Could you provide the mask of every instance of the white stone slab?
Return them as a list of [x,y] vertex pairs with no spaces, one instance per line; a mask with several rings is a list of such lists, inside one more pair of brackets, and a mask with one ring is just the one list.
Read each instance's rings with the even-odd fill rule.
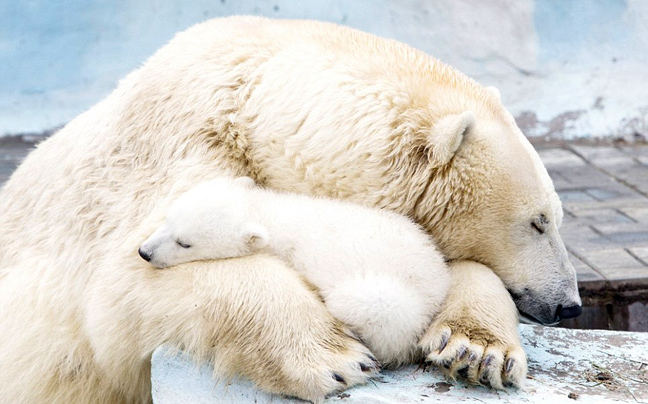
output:
[[[568,403],[648,403],[648,333],[630,333],[590,330],[575,330],[530,326],[520,326],[524,346],[529,358],[529,377],[526,391],[511,390],[502,392],[445,380],[439,371],[433,369],[426,371],[413,366],[394,371],[384,371],[379,379],[367,385],[353,388],[327,399],[325,403],[438,403],[546,403],[553,404]],[[247,403],[268,404],[304,403],[299,400],[283,398],[258,391],[248,381],[238,381],[228,385],[211,380],[211,367],[194,364],[183,354],[176,354],[168,347],[159,347],[153,355],[152,378],[154,404],[206,404],[210,403],[237,404]]]

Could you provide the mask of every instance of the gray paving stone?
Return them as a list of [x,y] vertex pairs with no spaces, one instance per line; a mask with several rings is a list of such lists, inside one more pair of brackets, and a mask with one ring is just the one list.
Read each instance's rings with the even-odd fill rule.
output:
[[587,281],[604,280],[603,276],[597,272],[595,270],[571,253],[569,253],[569,259],[575,269],[577,274],[577,278],[579,282]]
[[561,237],[569,250],[581,256],[588,251],[595,251],[612,247],[616,247],[607,238],[596,232],[590,227],[581,223],[577,223],[573,226],[564,225],[560,230]]
[[617,178],[621,179],[626,182],[632,185],[638,185],[645,184],[648,180],[648,167],[637,163],[632,162],[632,164],[623,164],[625,165],[610,168],[609,171],[612,174]]
[[636,158],[644,157],[648,157],[648,145],[636,144],[634,144],[630,146],[619,146],[620,151],[621,150],[625,153]]
[[605,236],[613,242],[620,245],[630,246],[634,246],[643,245],[648,243],[648,232],[620,232],[607,235]]
[[634,207],[636,208],[628,207],[621,207],[619,210],[623,212],[626,215],[631,218],[635,221],[639,223],[648,223],[648,201],[645,207]]
[[648,245],[648,224],[630,222],[632,223],[605,223],[593,224],[592,228],[614,243],[621,245],[629,246]]
[[556,171],[548,169],[548,173],[551,178],[553,183],[556,190],[572,188],[574,187],[574,184],[566,178],[558,171]]
[[609,146],[584,146],[572,145],[571,148],[586,159],[586,160],[595,165],[605,167],[619,165],[624,165],[632,162],[634,157],[615,147]]
[[622,248],[614,248],[616,249],[584,251],[581,255],[585,261],[608,280],[633,279],[648,277],[648,268]]
[[611,208],[615,209],[628,208],[639,208],[647,206],[647,198],[629,189],[623,191],[623,193],[616,195],[616,197],[604,200],[597,200],[594,198],[585,189],[584,193],[592,198],[590,199],[583,198],[579,199],[563,200],[562,201],[564,209],[571,211],[575,211],[577,209],[592,209]]
[[593,167],[589,166],[580,166],[578,167],[573,167],[561,168],[560,171],[554,169],[564,179],[571,184],[571,188],[580,188],[603,187],[615,184],[614,178],[601,172]]
[[644,232],[648,232],[648,223],[641,223],[633,221],[629,221],[622,223],[605,223],[603,222],[592,224],[593,229],[606,235],[610,234],[619,233]]
[[571,202],[578,201],[576,202],[589,201],[596,201],[596,199],[590,195],[584,190],[561,190],[557,192],[560,198],[563,203],[567,202]]
[[571,151],[560,148],[553,149],[549,149],[539,150],[538,153],[542,161],[548,170],[550,170],[557,167],[563,169],[567,167],[585,166],[586,162]]
[[628,249],[630,253],[636,257],[639,261],[648,266],[648,246],[643,246],[639,247],[631,248]]
[[620,192],[608,189],[596,188],[590,188],[586,190],[587,193],[597,200],[602,201],[618,198],[623,194]]
[[628,215],[617,209],[605,207],[607,208],[593,208],[575,209],[570,211],[577,221],[588,224],[604,224],[633,223],[634,221]]

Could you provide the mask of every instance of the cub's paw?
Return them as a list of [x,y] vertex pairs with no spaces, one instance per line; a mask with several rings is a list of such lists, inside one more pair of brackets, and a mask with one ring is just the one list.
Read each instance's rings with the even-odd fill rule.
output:
[[519,341],[505,341],[486,330],[477,327],[473,329],[444,323],[436,325],[429,329],[419,344],[425,353],[427,361],[443,369],[447,376],[453,379],[464,378],[472,383],[490,386],[496,389],[503,389],[507,386],[524,387],[527,371],[527,359]]
[[488,385],[496,389],[502,389],[506,386],[524,387],[527,371],[527,361],[517,329],[518,323],[517,310],[508,292],[501,281],[488,267],[471,261],[459,261],[451,264],[452,285],[440,312],[419,343],[427,361],[442,368],[450,378],[465,377],[470,383]]

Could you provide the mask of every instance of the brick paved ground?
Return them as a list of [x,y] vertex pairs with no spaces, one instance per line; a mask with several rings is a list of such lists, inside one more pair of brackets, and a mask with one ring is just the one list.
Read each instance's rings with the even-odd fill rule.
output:
[[539,149],[539,153],[549,172],[563,203],[565,216],[561,232],[581,281],[648,278],[648,146],[612,147],[567,145],[562,148]]
[[565,215],[561,231],[562,236],[578,274],[580,288],[586,310],[580,318],[564,322],[566,326],[578,328],[605,328],[621,330],[648,331],[648,145],[620,146],[584,146],[568,144],[560,147],[538,147],[540,156],[548,170],[562,201]]
[[[585,146],[574,144],[556,146],[535,145],[546,167],[563,202],[565,215],[561,231],[572,261],[577,271],[584,303],[590,307],[580,319],[565,323],[569,326],[640,330],[648,331],[648,145],[618,146]],[[0,138],[0,185],[4,182],[34,144],[17,138]]]

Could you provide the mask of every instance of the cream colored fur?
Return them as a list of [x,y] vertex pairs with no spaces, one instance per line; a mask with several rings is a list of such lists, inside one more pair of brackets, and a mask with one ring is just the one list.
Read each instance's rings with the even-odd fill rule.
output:
[[[215,175],[247,175],[270,188],[339,198],[408,215],[429,231],[444,254],[452,259],[473,259],[491,267],[516,297],[518,306],[540,321],[553,322],[556,305],[579,304],[574,273],[557,230],[562,217],[561,207],[545,168],[497,97],[461,73],[406,45],[330,24],[305,21],[275,21],[247,16],[209,21],[183,32],[122,81],[112,94],[38,146],[19,167],[0,193],[0,401],[4,404],[150,402],[150,352],[160,343],[171,343],[215,364],[218,375],[239,374],[252,378],[261,388],[314,400],[372,376],[360,369],[368,351],[344,331],[295,272],[275,258],[257,256],[214,262],[195,262],[175,271],[155,271],[137,256],[136,246],[161,223],[169,202],[192,186]],[[442,118],[471,112],[475,120],[464,131],[452,130],[447,140],[433,128]],[[504,338],[510,325],[488,324],[488,332]],[[491,310],[511,305],[509,298],[501,293]],[[463,136],[453,156],[446,162],[455,145],[454,134]],[[544,215],[542,235],[532,226]],[[475,284],[470,296],[488,293]],[[435,153],[435,141],[447,144],[440,153]]]
[[318,289],[331,313],[350,327],[384,365],[394,367],[415,360],[417,342],[442,305],[450,283],[450,274],[442,256],[422,229],[406,218],[393,212],[371,209],[340,201],[272,191],[258,187],[246,176],[237,179],[219,178],[199,184],[178,198],[171,207],[163,224],[139,247],[140,255],[155,267],[163,268],[193,261],[237,257],[268,250],[290,264]]

